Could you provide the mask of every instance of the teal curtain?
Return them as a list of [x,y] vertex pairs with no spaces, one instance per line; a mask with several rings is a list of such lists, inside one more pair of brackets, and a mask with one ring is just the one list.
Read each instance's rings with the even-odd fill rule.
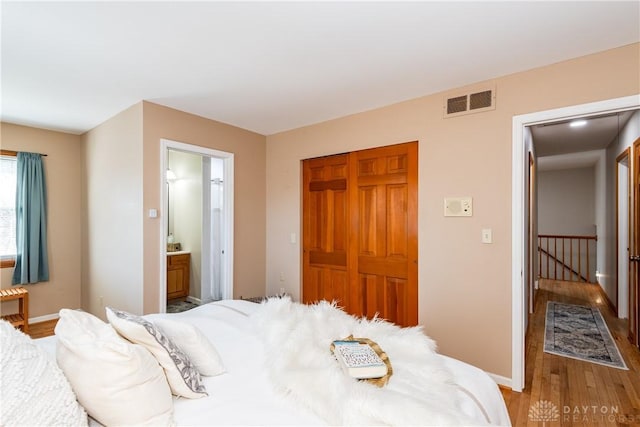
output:
[[18,152],[17,157],[16,222],[16,244],[17,248],[15,268],[12,280],[12,284],[29,284],[49,280],[49,273],[47,247],[47,226],[46,215],[47,199],[44,168],[41,154]]

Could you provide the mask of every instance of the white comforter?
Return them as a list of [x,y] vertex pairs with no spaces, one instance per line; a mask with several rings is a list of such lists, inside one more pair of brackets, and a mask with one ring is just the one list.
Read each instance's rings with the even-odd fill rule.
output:
[[[201,306],[186,312],[175,314],[156,314],[145,316],[151,320],[157,317],[165,317],[190,323],[198,327],[216,347],[227,369],[227,373],[214,377],[204,377],[204,383],[209,393],[208,397],[197,399],[174,398],[174,417],[178,425],[204,425],[208,426],[233,425],[327,425],[336,419],[328,418],[326,414],[317,414],[297,396],[286,395],[275,390],[282,389],[282,384],[274,384],[272,373],[267,365],[268,358],[264,340],[260,336],[256,324],[264,326],[265,318],[259,319],[262,305],[236,300],[227,300]],[[453,410],[465,424],[486,425],[511,425],[504,402],[496,385],[486,373],[472,366],[448,357],[436,355],[452,374],[456,387],[451,387],[451,402],[455,402]],[[55,337],[47,337],[36,341],[55,356]],[[446,417],[439,420],[449,420],[450,408],[444,410]],[[397,363],[390,354],[391,361],[397,374]],[[425,420],[424,424],[429,424],[429,420]],[[388,350],[380,343],[383,349]]]

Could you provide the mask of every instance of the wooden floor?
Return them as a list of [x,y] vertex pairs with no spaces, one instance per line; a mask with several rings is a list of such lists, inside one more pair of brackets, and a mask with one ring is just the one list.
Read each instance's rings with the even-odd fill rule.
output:
[[29,331],[28,335],[35,339],[49,336],[54,335],[54,328],[57,323],[58,319],[46,321],[43,322],[35,323],[29,325]]
[[[598,285],[557,281],[540,280],[540,288],[537,292],[535,312],[529,319],[529,329],[527,335],[525,392],[518,393],[503,389],[503,395],[509,411],[513,426],[543,426],[540,415],[529,417],[530,407],[541,406],[540,401],[548,401],[558,409],[559,417],[557,421],[547,420],[546,426],[640,426],[640,351],[628,342],[626,321],[616,317],[603,298]],[[603,315],[629,370],[622,370],[559,356],[543,352],[544,329],[547,300],[598,307]]]

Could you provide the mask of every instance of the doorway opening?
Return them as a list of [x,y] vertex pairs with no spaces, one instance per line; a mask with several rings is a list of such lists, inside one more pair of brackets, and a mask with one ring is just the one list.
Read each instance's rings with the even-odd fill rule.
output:
[[529,167],[529,153],[532,149],[530,127],[536,125],[581,117],[611,113],[640,108],[640,97],[637,95],[626,97],[521,115],[513,117],[512,162],[512,376],[510,385],[513,391],[523,391],[525,378],[525,340],[527,321],[528,304],[530,297],[526,279],[530,273],[530,261],[527,246],[529,240],[527,219],[526,198],[527,191],[526,184],[526,177]]
[[167,312],[167,300],[185,302],[198,305],[221,299],[233,298],[233,176],[234,154],[169,140],[161,139],[161,190],[164,215],[161,230],[161,274],[159,312]]

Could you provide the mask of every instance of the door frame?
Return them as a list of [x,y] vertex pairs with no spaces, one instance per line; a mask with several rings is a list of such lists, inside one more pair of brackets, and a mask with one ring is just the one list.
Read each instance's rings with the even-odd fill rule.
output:
[[[629,220],[631,230],[629,246],[630,250],[630,254],[637,256],[640,251],[638,242],[640,235],[640,207],[639,174],[640,161],[638,161],[640,154],[640,136],[631,145],[630,158],[631,190],[632,194],[631,209]],[[640,347],[640,341],[638,335],[640,332],[640,321],[638,317],[640,314],[640,288],[637,283],[640,281],[639,274],[639,266],[637,261],[629,263],[629,313],[628,340],[636,347]]]
[[511,387],[513,391],[520,392],[524,389],[525,373],[525,338],[526,332],[525,279],[529,261],[524,259],[526,251],[524,247],[527,230],[525,220],[525,197],[526,171],[525,167],[528,163],[527,152],[525,148],[525,127],[555,121],[640,108],[640,93],[636,95],[577,105],[514,116],[512,120],[512,266],[511,276],[512,290],[512,370]]
[[536,193],[536,172],[534,156],[532,152],[528,150],[527,196],[528,200],[527,226],[528,244],[529,248],[528,257],[528,266],[526,275],[528,298],[529,303],[528,314],[533,314],[535,307],[535,266],[535,255],[537,252],[537,227],[533,227],[537,222],[537,214],[534,210],[534,207],[537,211],[537,205],[534,201]]
[[[168,164],[168,149],[209,157],[219,158],[223,160],[223,190],[225,197],[223,207],[223,231],[222,236],[224,256],[222,260],[221,290],[223,299],[233,299],[234,233],[234,154],[227,152],[162,138],[160,142],[161,146],[160,155],[160,171],[159,182],[161,191],[160,212],[164,212],[168,201],[166,181],[166,171]],[[168,223],[164,220],[165,216],[161,214],[160,241],[160,291],[158,305],[159,313],[166,313],[166,268]],[[209,229],[209,239],[203,239],[203,243],[210,243],[211,238]],[[210,191],[210,187],[205,187],[202,192]]]
[[[631,177],[631,150],[628,146],[625,150],[616,157],[616,185],[615,194],[616,198],[615,203],[615,249],[615,261],[616,271],[619,271],[620,264],[620,255],[619,251],[620,237],[620,181],[620,165],[626,158],[627,162],[627,192],[626,196],[627,204],[627,228],[626,232],[627,236],[627,268],[628,272],[627,287],[631,287],[630,272],[631,264],[629,262],[631,239],[631,223],[632,217],[631,212],[632,208],[631,201],[631,192],[632,188]],[[616,316],[620,316],[620,284],[619,275],[616,273],[616,296],[615,300]],[[631,305],[630,293],[628,288],[627,299],[628,305]],[[627,312],[627,319],[629,316],[629,309]]]

